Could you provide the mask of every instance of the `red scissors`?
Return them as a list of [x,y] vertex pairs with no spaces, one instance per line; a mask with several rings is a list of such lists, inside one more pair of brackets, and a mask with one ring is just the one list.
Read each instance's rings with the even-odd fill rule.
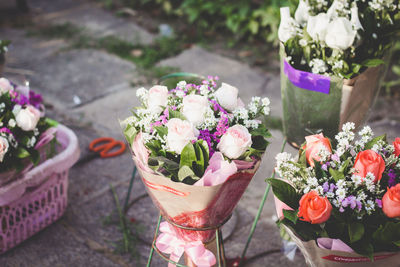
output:
[[[94,152],[99,153],[99,154],[101,158],[105,158],[114,157],[120,155],[125,151],[126,147],[125,143],[121,141],[116,140],[110,137],[101,137],[92,141],[89,146],[89,149]],[[112,149],[119,147],[120,149],[116,151],[112,152],[110,152]]]

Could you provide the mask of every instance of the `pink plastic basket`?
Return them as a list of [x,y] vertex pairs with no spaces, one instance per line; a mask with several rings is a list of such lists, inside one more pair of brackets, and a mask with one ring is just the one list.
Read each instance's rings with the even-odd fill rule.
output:
[[63,125],[57,126],[57,140],[61,145],[60,152],[54,157],[43,162],[29,171],[23,176],[4,186],[0,187],[0,253],[3,253],[12,248],[55,221],[64,213],[67,205],[68,173],[73,164],[79,159],[79,149],[77,137],[74,133]]

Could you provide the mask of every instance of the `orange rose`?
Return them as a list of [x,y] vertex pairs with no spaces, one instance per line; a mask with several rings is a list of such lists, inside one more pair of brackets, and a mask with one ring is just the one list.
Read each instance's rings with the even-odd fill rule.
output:
[[392,218],[400,217],[400,184],[396,184],[398,185],[388,188],[387,192],[385,194],[382,199],[382,209],[384,213],[385,213],[387,217]]
[[300,201],[300,205],[299,209],[298,216],[301,220],[309,222],[312,224],[319,224],[325,222],[329,219],[332,210],[332,206],[327,197],[320,197],[316,191],[312,191],[304,195],[303,195]]
[[394,153],[397,157],[400,156],[400,138],[396,138],[394,142],[393,143],[395,149]]
[[314,167],[314,162],[313,160],[319,161],[321,160],[318,154],[322,148],[328,149],[327,150],[331,153],[332,151],[331,144],[328,138],[324,137],[324,136],[321,132],[320,134],[308,136],[305,137],[306,141],[306,145],[302,147],[306,152],[306,159],[310,166]]
[[366,151],[359,152],[356,158],[354,166],[355,170],[355,174],[361,177],[365,178],[368,172],[371,172],[375,177],[374,183],[375,181],[375,183],[379,181],[382,177],[382,175],[385,169],[385,163],[383,159],[379,154],[372,150],[364,150]]

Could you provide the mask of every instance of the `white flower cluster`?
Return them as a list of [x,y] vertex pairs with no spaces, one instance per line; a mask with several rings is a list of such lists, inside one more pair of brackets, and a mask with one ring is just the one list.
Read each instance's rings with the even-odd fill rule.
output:
[[386,9],[393,10],[399,9],[400,8],[400,4],[398,5],[396,5],[394,0],[371,0],[373,1],[368,1],[368,3],[371,9],[375,11],[382,11]]

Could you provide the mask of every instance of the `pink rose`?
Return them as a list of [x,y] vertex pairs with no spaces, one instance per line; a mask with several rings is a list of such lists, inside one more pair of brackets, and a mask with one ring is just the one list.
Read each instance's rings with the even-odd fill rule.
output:
[[359,152],[356,158],[354,166],[355,172],[355,174],[363,178],[365,178],[368,173],[372,173],[375,177],[374,183],[378,182],[382,177],[382,175],[385,169],[385,163],[383,159],[379,154],[372,150],[364,150],[366,151]]
[[13,86],[11,84],[8,79],[4,78],[0,78],[0,94],[2,94],[10,91],[13,90]]
[[142,133],[143,132],[139,132],[136,136],[135,139],[132,144],[132,149],[137,159],[138,167],[139,168],[143,170],[148,172],[152,172],[152,171],[148,166],[149,151],[148,151],[143,142]]
[[147,105],[149,109],[154,111],[155,112],[160,112],[164,109],[161,107],[163,107],[167,106],[168,96],[168,89],[166,86],[156,85],[149,89],[147,104]]
[[395,218],[400,217],[400,183],[395,186],[390,187],[392,188],[388,188],[387,192],[385,194],[382,199],[382,209],[386,216],[390,218]]
[[235,163],[225,160],[221,152],[214,153],[209,162],[209,165],[206,170],[202,178],[193,185],[200,186],[212,186],[224,183],[229,177],[237,172],[237,168]]
[[193,140],[196,140],[195,130],[193,126],[189,121],[185,121],[177,118],[174,118],[169,120],[167,124],[168,132],[166,140],[169,149],[174,152],[180,154],[186,145]]
[[31,131],[35,129],[38,122],[40,118],[41,112],[37,109],[34,107],[30,105],[29,104],[26,108],[22,109],[18,112],[16,116],[16,120],[18,127],[25,131]]
[[393,145],[395,149],[394,153],[398,158],[400,155],[400,138],[396,138],[394,142],[393,141]]
[[203,122],[205,118],[204,115],[208,106],[208,100],[205,96],[191,94],[184,97],[182,102],[183,104],[182,113],[189,121],[193,123],[194,127],[199,125]]
[[322,160],[318,154],[320,153],[321,149],[326,149],[330,154],[332,151],[331,144],[328,138],[325,138],[323,134],[322,133],[314,135],[308,136],[305,137],[306,141],[306,145],[302,147],[306,152],[306,157],[307,161],[311,167],[314,167],[314,160],[318,161]]
[[1,136],[0,137],[0,162],[2,162],[6,153],[7,153],[9,147],[9,143],[8,143],[7,139]]
[[217,147],[225,156],[231,159],[236,159],[240,157],[252,144],[251,136],[247,128],[241,125],[235,125],[227,129],[226,133],[222,136],[220,142]]

